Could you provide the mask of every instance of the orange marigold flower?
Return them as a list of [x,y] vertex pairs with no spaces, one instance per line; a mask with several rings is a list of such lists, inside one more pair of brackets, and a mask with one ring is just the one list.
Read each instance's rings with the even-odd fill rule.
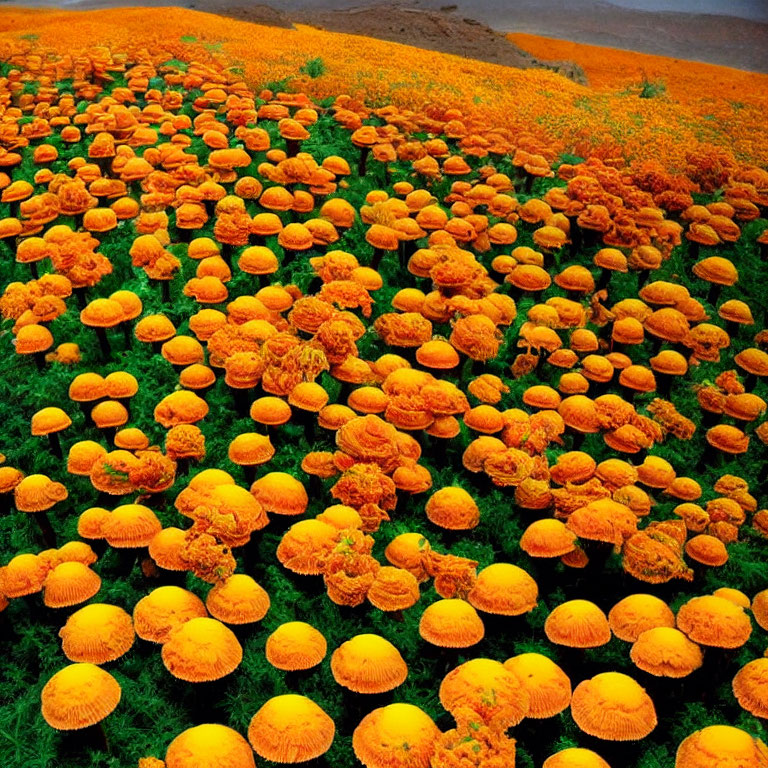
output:
[[229,548],[222,544],[211,534],[202,532],[194,526],[186,533],[184,545],[180,552],[180,558],[187,568],[204,581],[213,584],[223,582],[234,573],[237,564]]
[[478,562],[470,559],[448,554],[443,554],[430,550],[424,549],[421,554],[421,563],[427,575],[435,580],[435,587],[439,595],[446,599],[458,598],[465,599],[474,586],[477,579],[477,570]]
[[316,333],[322,324],[331,319],[339,312],[327,302],[313,296],[307,296],[298,299],[293,305],[288,315],[289,322],[300,330],[310,333]]
[[478,314],[460,318],[455,321],[450,338],[451,344],[458,350],[474,360],[484,361],[495,358],[499,350],[503,336],[491,319],[484,315]]
[[181,458],[192,458],[200,461],[205,455],[205,437],[201,430],[195,425],[182,424],[173,427],[166,433],[165,444],[166,454],[170,459],[177,460]]
[[362,520],[362,530],[367,533],[373,533],[379,530],[381,522],[388,522],[390,518],[386,511],[376,504],[370,503],[366,503],[357,510]]
[[742,383],[736,370],[727,370],[722,372],[715,378],[715,385],[728,394],[742,394],[746,391]]
[[349,529],[339,532],[339,543],[320,563],[329,598],[338,604],[353,607],[363,603],[380,567],[379,562],[369,554],[373,545],[373,539],[358,530]]
[[652,415],[654,420],[658,422],[664,430],[671,433],[680,439],[689,440],[693,437],[696,429],[695,423],[678,412],[673,403],[656,397],[646,408]]
[[396,505],[396,488],[394,482],[375,464],[362,463],[354,465],[348,469],[331,489],[331,495],[341,503],[358,509],[367,504],[377,505],[385,510],[393,510]]
[[430,764],[433,768],[510,768],[515,765],[515,740],[506,736],[502,727],[485,724],[471,708],[458,708],[452,712],[457,722],[457,727],[442,734],[436,743],[435,748]]
[[172,486],[175,480],[176,464],[172,458],[164,455],[158,450],[139,451],[136,455],[139,460],[138,464],[129,469],[128,478],[131,484],[138,490],[151,493],[157,493],[165,490]]
[[207,347],[211,364],[222,368],[226,359],[237,352],[259,352],[259,343],[255,340],[249,338],[240,326],[228,324],[214,332],[207,342]]
[[339,449],[360,462],[377,464],[385,472],[390,473],[398,466],[400,454],[398,443],[398,432],[392,425],[375,415],[368,415],[351,419],[336,432],[336,444]]
[[715,386],[704,386],[694,387],[699,404],[702,409],[708,411],[715,413],[722,413],[725,407],[726,399],[726,395]]
[[358,283],[351,280],[336,280],[324,283],[317,297],[330,304],[335,305],[342,309],[351,309],[360,308],[364,317],[370,317],[374,301],[367,290]]
[[492,374],[482,374],[470,382],[467,388],[469,393],[484,403],[492,405],[498,404],[501,400],[503,394],[509,393],[510,389],[499,377]]
[[486,458],[483,469],[490,477],[495,485],[502,487],[517,486],[532,473],[534,465],[533,459],[526,453],[515,448],[508,448],[507,450],[493,453]]
[[665,583],[674,578],[680,578],[690,581],[693,577],[693,573],[684,563],[671,538],[658,533],[654,537],[647,532],[639,532],[628,539],[625,543],[623,549],[623,567],[629,574],[642,581],[656,584]]
[[431,322],[418,313],[407,312],[403,313],[386,313],[378,317],[374,323],[374,329],[386,344],[391,346],[412,347],[417,347],[431,339],[432,335],[432,326]]
[[350,355],[358,357],[355,334],[349,324],[341,320],[335,320],[331,319],[322,323],[316,331],[315,339],[322,347],[328,361],[332,364],[342,364]]

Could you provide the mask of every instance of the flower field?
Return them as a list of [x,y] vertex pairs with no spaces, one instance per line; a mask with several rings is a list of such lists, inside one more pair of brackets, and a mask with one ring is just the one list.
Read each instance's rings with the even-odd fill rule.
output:
[[[394,104],[403,109],[421,109],[425,103],[450,103],[478,121],[481,128],[500,124],[561,151],[568,147],[607,159],[625,158],[635,163],[653,157],[671,171],[684,170],[686,153],[715,145],[735,154],[740,162],[768,163],[768,140],[763,124],[768,77],[704,65],[675,65],[674,72],[686,85],[672,92],[692,94],[689,98],[639,99],[633,94],[607,93],[584,87],[544,69],[517,70],[371,39],[323,31],[300,25],[294,30],[270,28],[178,8],[137,8],[79,13],[36,10],[0,11],[0,29],[7,57],[10,51],[42,44],[64,54],[97,40],[124,48],[149,44],[174,56],[234,67],[250,82],[262,84],[290,80],[291,90],[303,90],[315,99],[347,94],[373,105]],[[521,39],[520,45],[544,59],[561,57],[548,42],[539,49]],[[306,64],[321,57],[325,71],[315,78],[306,73]],[[682,79],[686,66],[702,75]]]
[[[704,104],[666,70],[642,70],[670,84],[662,98],[638,99],[630,58],[606,71],[599,58],[578,60],[594,85],[587,89],[548,71],[518,71],[312,29],[271,30],[176,8],[73,13],[0,12],[0,650],[0,765],[30,768],[232,768],[294,764],[319,768],[766,768],[768,696],[767,452],[768,338],[764,285],[768,279],[768,176],[760,91],[745,94],[753,76],[713,70],[712,121],[702,121]],[[735,108],[725,82],[744,92]]]

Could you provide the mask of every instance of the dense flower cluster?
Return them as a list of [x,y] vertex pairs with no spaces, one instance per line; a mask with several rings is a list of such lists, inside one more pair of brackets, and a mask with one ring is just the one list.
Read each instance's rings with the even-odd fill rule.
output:
[[[255,89],[251,80],[293,65],[296,52],[278,55],[289,38],[311,47],[328,38],[320,30],[276,30],[269,55],[259,60],[245,24],[227,21],[221,52],[184,40],[145,44],[145,11],[125,10],[110,47],[94,47],[89,37],[113,27],[111,11],[88,17],[66,45],[43,26],[39,40],[5,40],[0,89],[0,254],[8,272],[0,288],[1,344],[16,412],[8,415],[8,462],[0,456],[0,503],[12,542],[29,542],[0,566],[0,609],[33,620],[39,599],[50,609],[79,607],[112,582],[117,597],[142,593],[132,606],[92,602],[71,613],[60,633],[69,661],[41,690],[42,715],[54,729],[95,726],[120,705],[120,682],[99,666],[129,654],[135,635],[155,645],[167,672],[186,684],[210,683],[236,673],[246,656],[246,682],[279,673],[330,674],[339,688],[361,695],[398,691],[396,700],[340,727],[310,698],[293,693],[272,697],[253,716],[247,737],[211,721],[186,730],[167,746],[166,765],[253,765],[253,751],[270,763],[308,763],[332,749],[340,764],[418,768],[513,768],[518,753],[539,764],[556,739],[542,739],[520,721],[555,718],[603,742],[653,739],[659,702],[621,669],[682,679],[703,665],[703,648],[740,649],[740,661],[759,654],[747,609],[763,631],[768,625],[768,594],[752,571],[768,538],[768,510],[761,508],[762,478],[755,469],[768,443],[765,311],[754,298],[766,274],[768,172],[717,147],[687,146],[682,169],[661,151],[637,164],[583,122],[554,140],[546,132],[570,116],[566,100],[547,98],[547,121],[534,84],[575,97],[584,90],[549,73],[514,74],[483,66],[468,74],[450,107],[442,88],[453,87],[448,69],[428,106],[415,85],[361,99],[343,92],[338,80],[359,51],[355,42],[306,93]],[[746,733],[703,730],[685,738],[679,755],[704,747],[735,765],[762,765],[765,747]],[[768,706],[757,657],[733,678],[733,697],[753,717],[764,717]],[[485,111],[466,98],[485,73],[495,74],[516,108],[501,127],[507,96]],[[614,637],[634,645],[605,655],[600,673],[584,680],[584,658],[569,649],[603,648]],[[437,690],[424,708],[443,707],[457,723],[445,733],[415,704],[425,683]],[[491,656],[504,653],[508,639],[546,651],[487,659],[470,650],[487,637]],[[328,677],[316,690],[355,714]],[[561,157],[588,130],[589,158]],[[173,8],[163,20],[185,30],[187,12]],[[430,72],[431,59],[413,52],[412,72]],[[251,48],[243,71],[227,64],[246,44]],[[387,44],[373,45],[365,66],[379,66]],[[271,611],[269,636],[247,637]],[[322,671],[314,671],[328,651],[326,634],[338,644]],[[309,692],[315,678],[284,677]],[[56,541],[76,526],[79,541]],[[350,626],[377,630],[348,637]],[[712,704],[693,686],[690,698]]]

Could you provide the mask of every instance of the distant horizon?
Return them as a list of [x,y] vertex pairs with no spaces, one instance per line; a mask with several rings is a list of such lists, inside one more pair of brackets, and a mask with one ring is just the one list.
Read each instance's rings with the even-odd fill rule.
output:
[[752,20],[768,22],[768,2],[764,0],[729,0],[725,3],[720,0],[604,0],[612,5],[629,9],[654,12],[676,12],[709,15],[717,15],[730,16]]
[[[729,0],[725,3],[721,0],[598,0],[614,6],[631,10],[651,12],[675,12],[702,15],[727,16],[768,23],[768,0]],[[232,5],[270,5],[275,8],[286,10],[292,7],[320,7],[345,9],[358,5],[370,4],[373,0],[301,0],[240,0],[233,0]],[[27,6],[69,7],[78,5],[89,6],[101,5],[100,0],[0,0],[0,4]],[[466,8],[475,5],[496,5],[500,0],[446,0],[446,3],[454,2]],[[146,0],[121,0],[117,2],[103,4],[128,6],[148,4]],[[182,0],[176,3],[171,0],[162,0],[153,4],[184,7],[186,3]],[[428,6],[434,5],[436,0],[413,0],[417,6],[423,3]],[[204,3],[198,10],[206,11]],[[514,7],[515,0],[508,4]],[[399,0],[392,0],[397,4]]]

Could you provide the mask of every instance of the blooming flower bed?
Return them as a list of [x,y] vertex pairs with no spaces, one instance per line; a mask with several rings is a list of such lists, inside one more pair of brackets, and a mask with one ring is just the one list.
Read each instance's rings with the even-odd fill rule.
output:
[[[3,424],[0,471],[1,756],[3,765],[193,767],[288,763],[379,768],[765,765],[767,581],[765,573],[766,313],[768,172],[719,148],[685,148],[683,167],[671,169],[662,154],[631,166],[621,158],[563,156],[564,145],[451,105],[371,105],[351,96],[258,88],[212,54],[203,59],[144,39],[63,50],[58,14],[35,14],[41,39],[10,42],[2,67],[0,153],[0,353]],[[112,28],[109,15],[94,14],[83,28],[95,38]],[[127,31],[141,14],[126,10]]]

